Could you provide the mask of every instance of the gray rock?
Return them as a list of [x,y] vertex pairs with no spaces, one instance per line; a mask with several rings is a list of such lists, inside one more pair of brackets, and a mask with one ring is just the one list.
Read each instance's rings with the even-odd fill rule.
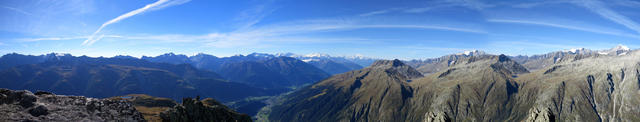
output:
[[26,90],[18,91],[4,89],[0,89],[0,116],[0,121],[145,121],[141,113],[138,112],[131,103],[124,101],[105,99],[88,98],[80,96],[72,96],[56,95],[46,92],[40,92],[36,95]]
[[234,111],[225,106],[218,102],[212,99],[207,99],[200,101],[197,99],[188,98],[184,98],[181,105],[177,105],[170,109],[161,113],[160,116],[162,119],[162,121],[171,122],[209,122],[213,121],[222,122],[252,122],[251,117],[245,114],[241,114]]

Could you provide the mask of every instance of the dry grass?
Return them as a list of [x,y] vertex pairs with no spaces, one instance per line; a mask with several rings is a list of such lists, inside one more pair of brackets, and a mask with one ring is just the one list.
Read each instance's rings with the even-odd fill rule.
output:
[[145,119],[146,120],[152,122],[161,122],[162,120],[159,116],[160,113],[169,109],[171,108],[169,107],[151,107],[139,106],[135,106],[136,109],[140,112],[141,112]]

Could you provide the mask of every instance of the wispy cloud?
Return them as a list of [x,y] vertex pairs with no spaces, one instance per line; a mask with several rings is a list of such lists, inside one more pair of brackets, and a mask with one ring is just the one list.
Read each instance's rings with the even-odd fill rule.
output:
[[441,8],[454,7],[462,7],[479,11],[488,8],[495,7],[495,5],[490,4],[482,2],[483,1],[473,0],[448,0],[444,1],[435,1],[427,2],[428,6],[423,7],[409,8],[392,8],[374,11],[369,12],[358,15],[363,17],[376,15],[390,13],[394,12],[413,13],[423,13],[432,10]]
[[603,2],[596,0],[584,0],[586,1],[573,2],[576,4],[582,6],[599,15],[604,18],[612,21],[622,25],[640,34],[640,25],[627,17],[620,14],[612,10],[606,6]]
[[419,8],[411,8],[403,10],[403,12],[408,13],[421,13],[434,9],[439,7],[421,7]]
[[235,19],[237,22],[238,20],[241,24],[239,28],[240,29],[245,29],[253,26],[258,23],[262,21],[262,19],[273,13],[273,12],[277,10],[277,9],[271,7],[270,5],[272,1],[266,1],[266,3],[263,3],[255,6],[251,8],[240,12],[240,13]]
[[530,2],[526,2],[520,3],[510,4],[511,7],[520,8],[532,8],[541,6],[555,4],[568,3],[571,1],[555,0],[544,0],[542,1]]
[[171,1],[167,0],[159,0],[155,2],[150,4],[146,5],[142,8],[137,9],[124,14],[119,16],[104,23],[90,36],[81,44],[84,45],[91,45],[97,41],[101,39],[102,35],[97,37],[95,36],[100,33],[102,29],[109,25],[130,17],[150,10],[158,10],[170,6],[182,4],[188,2],[188,0]]
[[486,8],[494,7],[495,5],[490,4],[482,2],[483,1],[475,0],[448,0],[446,1],[460,6],[466,7],[472,9],[478,10],[482,10]]
[[296,34],[320,32],[342,31],[346,30],[367,29],[374,29],[391,28],[414,29],[420,29],[439,30],[463,32],[472,33],[487,33],[486,31],[482,30],[463,28],[443,26],[431,25],[416,25],[408,24],[404,25],[400,24],[360,24],[349,22],[323,22],[317,23],[312,21],[308,23],[296,24],[292,24],[272,25],[254,29],[248,30],[237,31],[228,33],[212,33],[207,36],[210,46],[238,46],[236,44],[248,44],[255,43],[261,41],[265,41],[264,39],[284,36]]
[[34,14],[29,12],[25,11],[24,10],[12,7],[4,6],[0,6],[3,8],[17,12],[22,14],[30,16],[34,16]]
[[[70,36],[66,37],[48,37],[30,38],[23,38],[15,39],[15,41],[20,42],[30,42],[47,41],[52,41],[69,40],[77,40],[89,38],[89,36]],[[122,38],[122,36],[116,35],[100,35],[100,38]]]
[[574,30],[589,32],[603,34],[610,35],[627,37],[631,38],[640,39],[640,36],[626,33],[624,33],[617,31],[605,31],[601,29],[589,28],[580,27],[576,26],[569,26],[571,25],[553,23],[540,21],[526,20],[506,19],[489,19],[486,21],[490,22],[505,23],[527,24],[534,25],[546,26]]
[[613,3],[616,5],[629,7],[633,7],[634,8],[640,6],[640,1],[624,0],[613,0]]
[[30,42],[45,41],[62,40],[69,40],[80,39],[84,39],[88,37],[89,36],[78,36],[76,37],[51,37],[35,38],[25,38],[17,39],[17,41],[22,42]]
[[[209,47],[226,48],[265,45],[265,42],[279,42],[312,43],[371,43],[372,40],[368,39],[348,37],[311,37],[297,36],[297,34],[315,33],[322,32],[331,32],[362,29],[389,29],[393,28],[400,29],[416,29],[437,30],[479,34],[486,34],[487,32],[481,29],[434,25],[404,24],[394,24],[372,23],[366,24],[352,20],[325,19],[327,20],[307,20],[266,25],[257,27],[252,27],[229,32],[219,32],[197,35],[174,34],[150,35],[100,35],[96,38],[115,38],[119,40],[142,40],[155,43],[196,43]],[[28,42],[52,40],[70,40],[83,39],[90,36],[77,36],[75,37],[56,37],[30,38],[18,39],[18,41],[24,42]]]
[[363,17],[376,15],[388,13],[395,11],[402,10],[401,8],[389,8],[391,9],[387,9],[381,10],[373,11],[361,14],[359,16]]

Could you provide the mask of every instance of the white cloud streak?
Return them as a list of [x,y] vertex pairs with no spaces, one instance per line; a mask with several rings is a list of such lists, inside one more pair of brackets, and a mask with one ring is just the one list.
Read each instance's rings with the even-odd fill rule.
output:
[[17,12],[22,14],[30,16],[34,16],[35,15],[29,12],[24,11],[24,10],[12,7],[4,6],[1,7],[3,8]]
[[182,4],[188,2],[189,0],[170,1],[168,0],[159,0],[155,2],[150,4],[146,5],[142,8],[137,9],[124,14],[119,16],[104,23],[90,36],[81,44],[84,45],[91,45],[102,38],[104,36],[100,36],[96,37],[96,35],[100,33],[104,28],[111,24],[116,23],[122,20],[141,13],[152,10],[158,10],[170,6]]
[[[96,38],[116,38],[119,40],[138,40],[149,41],[149,43],[197,43],[209,47],[225,48],[249,46],[265,45],[265,42],[280,42],[285,43],[289,42],[302,43],[359,43],[363,41],[372,41],[368,39],[356,38],[335,38],[313,37],[296,37],[296,34],[314,33],[321,32],[330,32],[363,29],[416,29],[437,30],[481,34],[486,34],[487,32],[483,30],[435,25],[396,24],[360,24],[348,21],[330,20],[308,20],[299,22],[275,24],[253,28],[249,28],[230,32],[218,33],[212,33],[200,35],[167,34],[163,35],[102,35]],[[36,38],[18,39],[22,42],[29,42],[51,40],[67,40],[82,39],[89,36],[80,36],[76,37],[56,37]]]
[[640,34],[640,25],[627,17],[617,13],[609,8],[600,1],[594,0],[587,0],[583,1],[573,2],[576,4],[582,6],[599,15],[604,18],[614,22],[622,25]]
[[244,46],[270,40],[277,40],[282,37],[290,35],[306,33],[323,32],[342,31],[346,30],[369,29],[383,29],[387,28],[410,29],[421,29],[438,30],[485,34],[487,32],[483,30],[470,29],[444,26],[430,25],[410,25],[388,24],[356,24],[349,22],[340,22],[318,23],[310,22],[312,23],[298,24],[289,24],[266,26],[265,27],[238,31],[226,33],[212,33],[205,36],[209,46],[218,47],[225,47]]
[[481,1],[475,0],[447,0],[447,2],[448,2],[472,9],[479,10],[485,9],[486,8],[495,7],[494,5],[488,4]]
[[[50,37],[32,38],[24,38],[16,39],[16,41],[21,42],[30,42],[47,41],[51,41],[68,40],[76,40],[89,38],[89,36],[73,36],[69,37]],[[115,35],[101,35],[101,38],[121,38],[121,36]]]
[[505,23],[513,23],[522,24],[537,25],[546,26],[574,30],[589,32],[603,34],[610,35],[627,37],[631,38],[640,39],[640,36],[631,34],[618,32],[610,31],[604,31],[601,29],[588,28],[573,26],[566,25],[564,24],[560,24],[545,22],[527,20],[523,20],[503,19],[489,19],[486,21],[490,22]]
[[358,15],[362,17],[377,15],[382,14],[383,14],[399,10],[402,10],[398,8],[391,8],[389,9],[379,10],[365,13]]

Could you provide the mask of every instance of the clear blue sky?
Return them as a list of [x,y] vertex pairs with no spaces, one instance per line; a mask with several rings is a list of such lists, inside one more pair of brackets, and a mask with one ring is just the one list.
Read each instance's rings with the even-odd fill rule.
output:
[[497,1],[455,0],[437,1],[385,0],[197,0],[44,0],[2,0],[0,7],[0,53],[42,54],[51,52],[70,53],[74,55],[103,56],[112,56],[120,54],[136,56],[153,56],[168,52],[192,55],[199,53],[206,53],[218,56],[228,56],[255,52],[270,53],[290,52],[299,54],[322,53],[333,55],[360,55],[383,58],[418,59],[428,58],[475,49],[482,50],[492,54],[529,55],[574,48],[607,49],[622,43],[633,49],[640,48],[640,1],[619,0],[597,1],[563,1],[559,0],[541,1]]

